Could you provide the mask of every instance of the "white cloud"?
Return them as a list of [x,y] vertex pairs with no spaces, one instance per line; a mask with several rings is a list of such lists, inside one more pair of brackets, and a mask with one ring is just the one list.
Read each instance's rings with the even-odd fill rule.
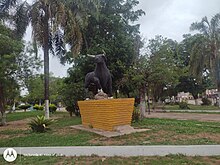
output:
[[140,0],[140,4],[138,7],[142,9],[146,12],[146,16],[144,16],[137,22],[141,24],[141,30],[140,28],[142,34],[149,39],[154,37],[156,35],[160,34],[166,37],[180,41],[183,34],[189,33],[189,28],[191,24],[196,21],[200,21],[204,16],[208,16],[210,18],[217,13],[220,12],[220,0],[165,0],[167,1],[159,0]]
[[[142,9],[146,12],[146,15],[140,18],[138,22],[141,26],[140,30],[142,35],[148,39],[152,38],[156,35],[161,35],[178,41],[182,41],[182,35],[190,32],[189,28],[192,22],[199,21],[203,18],[202,17],[206,16],[210,18],[220,11],[220,0],[139,0],[140,4],[136,7]],[[62,77],[67,75],[67,70],[69,66],[62,66],[57,58],[53,57],[50,61],[50,69],[56,76],[60,76]],[[29,29],[27,33],[25,38],[31,40],[31,30]],[[33,0],[29,0],[30,3]]]

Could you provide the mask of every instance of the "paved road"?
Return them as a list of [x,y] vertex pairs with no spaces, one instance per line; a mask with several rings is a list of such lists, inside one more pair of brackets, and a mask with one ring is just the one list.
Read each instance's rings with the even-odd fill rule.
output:
[[[42,155],[53,155],[51,154],[70,156],[90,156],[94,154],[94,155],[103,156],[122,156],[126,157],[131,156],[164,156],[170,154],[183,154],[189,156],[219,156],[220,154],[220,145],[188,145],[184,146],[184,145],[180,146],[172,145],[159,145],[155,146],[89,146],[67,147],[17,147],[13,148],[18,152],[16,153],[30,156],[33,155],[37,156]],[[1,155],[6,148],[0,148],[0,153]]]
[[150,116],[149,114],[148,116],[147,112],[145,116],[148,118],[162,118],[173,119],[186,120],[190,120],[207,121],[220,122],[220,114],[206,114],[190,113],[165,113],[151,112]]

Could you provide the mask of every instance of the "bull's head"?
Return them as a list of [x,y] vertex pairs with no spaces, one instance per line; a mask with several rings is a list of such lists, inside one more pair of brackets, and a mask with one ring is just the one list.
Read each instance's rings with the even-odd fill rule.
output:
[[93,55],[87,54],[87,56],[94,58],[95,58],[95,63],[106,63],[107,62],[107,58],[106,58],[104,50],[103,49],[103,54]]

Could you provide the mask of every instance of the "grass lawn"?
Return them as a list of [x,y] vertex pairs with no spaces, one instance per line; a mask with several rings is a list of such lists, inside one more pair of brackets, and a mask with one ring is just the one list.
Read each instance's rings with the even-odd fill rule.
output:
[[[220,164],[220,156],[206,157],[200,157],[198,156],[192,157],[181,155],[170,155],[162,157],[157,156],[145,157],[100,157],[96,156],[84,157],[64,157],[46,156],[32,157],[18,156],[17,160],[12,164],[19,165],[27,165],[32,164],[30,165],[49,164],[79,164],[79,165],[83,164],[87,165],[94,164],[107,164],[105,165],[113,164],[111,165],[119,164],[130,165],[137,164],[141,164],[160,165],[158,164],[166,165],[170,164],[175,165],[194,165],[217,164],[215,165]],[[3,159],[2,155],[0,158],[0,164],[2,164],[6,163]]]
[[[199,105],[193,105],[189,104],[188,107],[189,105],[190,110],[211,110],[209,111],[214,110],[220,110],[219,107],[215,106],[207,106],[203,105],[205,106]],[[166,110],[180,110],[179,105],[165,105],[163,108]]]
[[[5,127],[0,127],[0,147],[39,146],[74,146],[97,145],[157,145],[161,144],[168,145],[200,144],[220,144],[220,122],[204,122],[185,120],[163,119],[149,118],[137,123],[133,123],[133,126],[137,128],[146,128],[150,129],[149,131],[116,137],[112,138],[108,138],[89,132],[76,130],[68,127],[72,125],[76,125],[81,123],[81,119],[77,117],[70,117],[68,113],[64,112],[58,112],[51,116],[57,118],[55,123],[51,126],[51,130],[45,133],[34,133],[28,128],[27,123],[28,119],[20,120],[9,123],[9,125]],[[32,112],[21,112],[16,114],[19,119],[26,118],[27,114],[25,113],[29,113],[33,116]],[[8,117],[10,120],[10,116],[15,114],[9,114]]]
[[7,122],[12,121],[20,120],[28,118],[37,116],[38,115],[44,115],[44,111],[31,111],[27,112],[19,112],[8,114],[7,114],[6,118],[7,116],[6,120],[7,118]]

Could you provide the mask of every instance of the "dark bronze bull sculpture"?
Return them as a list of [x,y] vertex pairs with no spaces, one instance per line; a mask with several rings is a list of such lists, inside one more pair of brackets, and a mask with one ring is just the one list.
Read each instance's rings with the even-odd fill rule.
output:
[[102,91],[108,95],[108,97],[112,97],[112,78],[109,70],[106,65],[107,58],[106,60],[105,54],[99,54],[97,55],[87,55],[94,58],[95,58],[95,60],[96,66],[94,71],[92,72],[87,73],[87,74],[85,77],[85,87],[87,90],[87,92],[90,85],[91,84],[95,84],[96,88],[96,93],[101,92],[103,92]]

